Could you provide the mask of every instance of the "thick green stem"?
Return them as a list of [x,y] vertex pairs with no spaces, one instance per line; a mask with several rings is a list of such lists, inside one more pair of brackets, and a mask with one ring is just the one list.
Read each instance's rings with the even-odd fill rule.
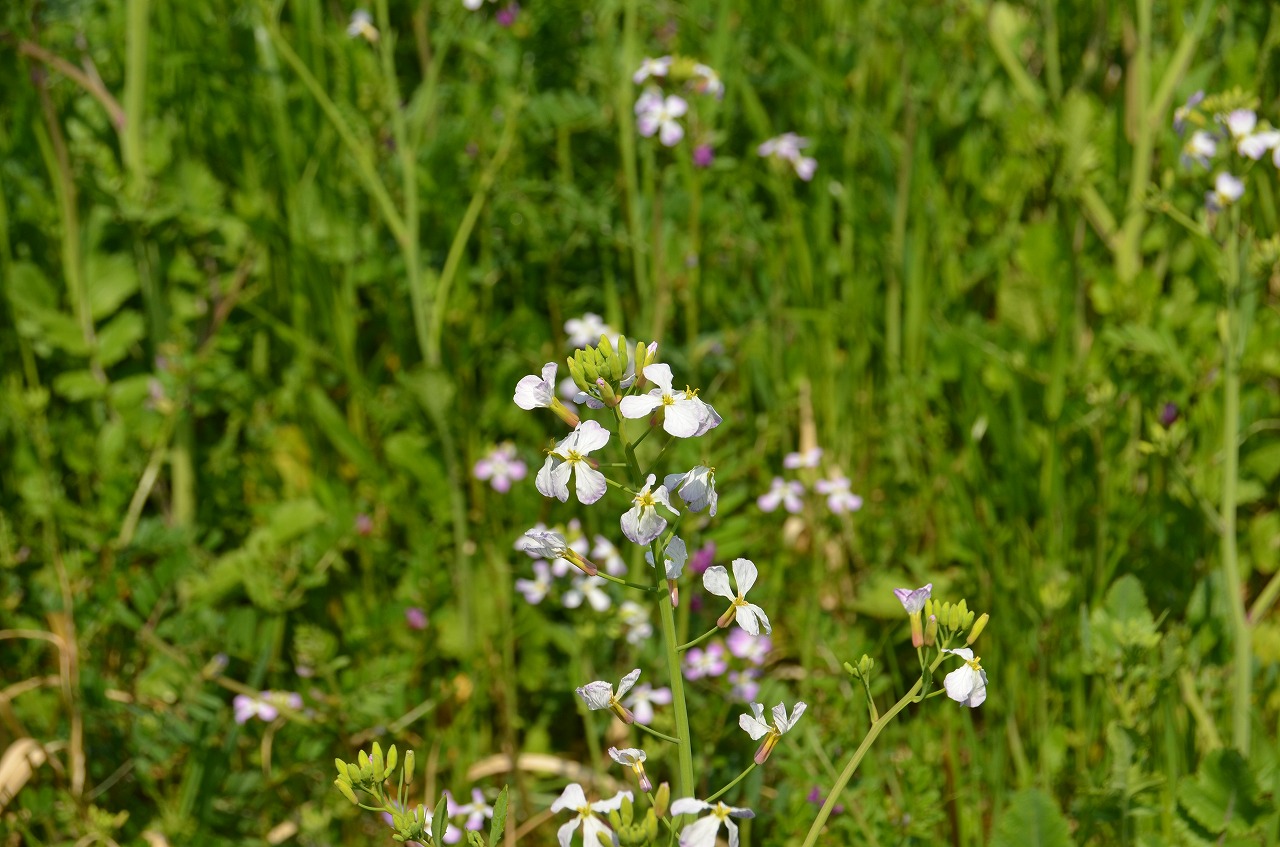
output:
[[[834,784],[805,838],[802,847],[813,847],[841,793],[851,779],[861,761],[882,730],[892,721],[895,716],[913,702],[918,691],[923,687],[923,675],[904,696],[880,718],[872,724],[862,742],[853,754]],[[929,668],[933,672],[941,662],[945,654],[940,653]]]
[[1240,399],[1239,351],[1240,343],[1237,337],[1242,296],[1239,227],[1240,210],[1238,205],[1233,211],[1226,243],[1226,290],[1227,304],[1222,325],[1224,364],[1223,472],[1220,509],[1221,551],[1234,647],[1232,726],[1233,745],[1247,757],[1250,749],[1250,710],[1252,687],[1252,657],[1250,633],[1245,611],[1245,600],[1237,553],[1236,520],[1237,515]]

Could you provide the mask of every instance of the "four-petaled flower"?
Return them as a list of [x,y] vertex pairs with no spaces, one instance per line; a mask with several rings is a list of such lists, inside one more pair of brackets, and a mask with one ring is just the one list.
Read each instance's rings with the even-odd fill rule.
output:
[[449,811],[450,816],[468,816],[464,828],[474,831],[482,829],[485,820],[493,817],[493,808],[485,802],[484,792],[477,788],[472,789],[472,803],[458,805]]
[[801,151],[809,145],[809,140],[792,132],[788,132],[763,142],[758,148],[758,155],[762,157],[771,157],[791,163],[798,176],[805,181],[810,181],[816,171],[817,163],[815,159],[803,155]]
[[727,639],[727,645],[730,653],[737,658],[746,660],[755,665],[763,665],[772,647],[771,639],[767,636],[753,637],[743,630],[739,629],[731,632]]
[[709,507],[709,515],[714,518],[717,513],[718,496],[715,487],[714,468],[699,465],[682,474],[669,474],[664,479],[664,485],[669,491],[677,494],[694,513]]
[[926,602],[930,598],[932,587],[932,582],[916,590],[902,588],[894,589],[894,594],[900,601],[910,617],[913,647],[919,648],[924,644],[925,636],[921,614]]
[[755,755],[754,760],[757,764],[763,764],[780,738],[794,726],[807,708],[804,702],[798,700],[793,707],[789,717],[784,703],[777,704],[772,710],[773,725],[764,720],[764,706],[759,703],[751,703],[753,715],[741,714],[739,721],[740,726],[754,740],[765,739]]
[[671,804],[670,811],[672,816],[710,812],[707,816],[700,818],[684,828],[681,833],[679,843],[680,847],[715,847],[719,830],[722,822],[727,829],[729,847],[739,847],[738,827],[730,818],[748,819],[754,817],[754,813],[750,809],[728,806],[722,802],[710,803],[690,797],[677,799]]
[[645,725],[651,724],[654,717],[653,705],[669,705],[672,701],[672,692],[668,687],[653,688],[647,683],[637,684],[625,703],[633,711],[635,722]]
[[527,603],[537,605],[546,597],[550,590],[553,582],[550,567],[545,561],[535,561],[533,565],[534,579],[517,579],[514,586],[524,597]]
[[642,136],[651,137],[656,134],[663,145],[669,147],[675,146],[684,136],[684,129],[676,120],[687,113],[688,105],[684,99],[676,95],[669,95],[664,98],[660,93],[647,92],[636,102],[637,128]]
[[583,422],[551,451],[535,480],[537,490],[545,496],[554,497],[565,503],[568,498],[568,483],[571,472],[575,472],[576,494],[579,501],[585,505],[593,504],[606,494],[607,485],[604,475],[592,467],[587,457],[593,451],[601,448],[609,441],[610,433],[596,421],[589,420]]
[[576,812],[576,817],[559,828],[557,835],[560,847],[569,847],[574,831],[581,825],[583,840],[583,847],[602,847],[613,842],[612,836],[607,826],[597,817],[595,813],[606,813],[619,809],[624,798],[630,800],[633,795],[628,791],[621,791],[612,798],[589,803],[581,786],[575,783],[567,785],[562,794],[550,807],[552,812],[557,812],[567,809]]
[[644,377],[657,386],[646,394],[623,397],[618,407],[623,416],[630,419],[642,418],[660,408],[664,411],[663,429],[671,435],[684,438],[700,435],[706,422],[708,406],[691,391],[672,391],[672,372],[668,365],[659,363],[646,366],[643,370]]
[[728,666],[723,645],[718,642],[713,642],[704,649],[697,647],[688,650],[684,659],[684,670],[683,674],[686,679],[693,680],[709,677],[718,677],[726,671]]
[[661,485],[655,490],[650,491],[656,479],[655,475],[650,474],[643,489],[634,496],[632,508],[622,515],[620,522],[623,533],[632,542],[640,544],[648,544],[664,531],[667,525],[666,519],[658,514],[657,508],[660,504],[673,515],[679,514],[671,504],[666,487]]
[[577,688],[576,692],[586,704],[589,710],[609,709],[626,723],[631,724],[635,719],[633,713],[622,704],[621,699],[635,684],[641,673],[640,669],[636,668],[621,679],[616,694],[613,685],[605,681],[594,681]]
[[802,497],[804,493],[804,485],[798,480],[786,481],[780,477],[774,477],[769,491],[757,498],[757,505],[762,511],[771,512],[777,509],[780,504],[790,513],[794,514],[800,512],[803,507]]
[[947,675],[944,680],[944,687],[948,696],[959,703],[973,708],[981,705],[986,700],[987,675],[970,648],[960,648],[958,649],[946,649],[942,652],[954,654],[964,660],[964,664]]
[[645,792],[652,791],[653,785],[645,773],[644,764],[648,755],[642,749],[634,748],[627,748],[619,749],[612,746],[608,751],[609,756],[617,763],[630,767],[637,776],[640,789]]
[[497,446],[486,456],[476,462],[473,472],[477,479],[490,481],[491,488],[505,494],[510,490],[512,482],[523,480],[527,473],[527,466],[517,455],[515,446],[508,442]]
[[608,594],[603,590],[604,580],[599,577],[594,577],[581,574],[576,576],[570,589],[563,594],[562,603],[564,607],[572,609],[581,606],[584,600],[594,609],[598,612],[604,612],[611,607],[612,601]]
[[1217,153],[1217,141],[1213,135],[1203,130],[1197,130],[1191,134],[1183,148],[1180,160],[1185,168],[1194,162],[1207,170],[1210,166],[1210,161]]
[[[547,530],[536,527],[524,532],[524,543],[517,546],[532,557],[553,560],[563,559],[579,568],[589,575],[594,577],[598,572],[597,566],[585,559],[581,553],[568,543],[562,534],[554,530]],[[585,546],[585,537],[579,542]]]
[[617,334],[606,324],[601,316],[595,313],[587,312],[580,318],[571,318],[565,322],[564,327],[568,337],[569,344],[574,348],[583,348],[599,344],[602,337],[607,336],[616,346],[617,340]]
[[858,511],[864,503],[861,497],[851,492],[851,484],[848,478],[841,475],[826,479],[820,479],[813,485],[818,493],[826,496],[828,509],[835,514]]
[[1222,172],[1217,175],[1213,191],[1206,192],[1206,206],[1210,212],[1217,212],[1237,201],[1243,196],[1245,188],[1243,181],[1228,172]]
[[663,78],[667,76],[673,61],[672,57],[668,55],[654,59],[646,57],[639,69],[632,75],[633,83],[638,85],[651,78]]
[[750,702],[759,694],[760,686],[757,681],[760,675],[760,671],[752,666],[738,671],[731,671],[727,678],[731,686],[731,694],[733,698],[741,702]]
[[711,593],[731,600],[731,606],[719,619],[717,623],[722,628],[727,627],[730,621],[735,618],[741,627],[753,636],[758,635],[763,630],[767,634],[771,633],[771,626],[765,612],[758,606],[746,601],[745,596],[755,582],[758,574],[757,568],[750,560],[739,558],[732,561],[733,572],[738,588],[736,595],[731,588],[727,570],[722,566],[711,566],[704,574],[704,587]]

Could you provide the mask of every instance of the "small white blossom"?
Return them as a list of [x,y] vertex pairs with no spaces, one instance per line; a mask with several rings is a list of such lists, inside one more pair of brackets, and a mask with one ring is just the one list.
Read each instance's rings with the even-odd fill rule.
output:
[[1253,110],[1245,109],[1237,109],[1219,118],[1226,126],[1232,137],[1237,140],[1245,137],[1252,133],[1257,123],[1257,116]]
[[690,797],[677,799],[671,805],[670,812],[673,817],[688,814],[692,815],[702,812],[710,812],[707,816],[700,818],[687,826],[681,831],[679,843],[680,847],[716,847],[718,833],[722,823],[727,830],[729,847],[739,847],[738,827],[730,818],[746,819],[754,818],[754,813],[749,809],[729,806],[720,801],[713,804]]
[[373,26],[371,13],[364,9],[356,9],[351,15],[349,24],[346,31],[347,36],[353,38],[362,37],[371,43],[376,43],[379,38],[379,31]]
[[644,606],[631,600],[626,600],[619,606],[618,617],[626,629],[625,640],[633,645],[642,643],[653,635],[653,627],[649,619],[649,610]]
[[625,766],[630,767],[637,776],[640,790],[646,792],[652,791],[653,787],[645,772],[644,765],[648,755],[642,749],[630,748],[619,749],[612,746],[608,751],[609,756],[616,762]]
[[1272,129],[1253,133],[1239,140],[1236,148],[1240,154],[1255,161],[1260,160],[1267,151],[1280,149],[1280,130]]
[[685,473],[667,475],[664,480],[664,485],[669,491],[677,494],[694,513],[709,507],[709,516],[716,517],[718,498],[715,487],[714,468],[698,465]]
[[1245,189],[1243,181],[1228,172],[1221,172],[1216,176],[1214,190],[1206,193],[1206,206],[1211,211],[1220,211],[1238,200],[1243,196]]
[[1211,159],[1217,154],[1217,139],[1211,134],[1203,130],[1194,131],[1184,145],[1181,157],[1181,162],[1185,168],[1194,162],[1207,170],[1210,166]]
[[562,598],[562,603],[564,607],[572,609],[580,607],[584,600],[597,612],[607,611],[612,606],[612,600],[603,589],[605,582],[602,578],[580,574],[575,577],[571,588],[565,592]]
[[641,673],[640,669],[636,668],[621,679],[616,694],[613,685],[605,681],[594,681],[576,689],[576,693],[583,699],[589,710],[609,709],[625,722],[629,724],[634,722],[634,715],[622,704],[621,699],[636,683]]
[[565,322],[564,327],[570,346],[574,348],[583,348],[598,345],[603,337],[608,337],[612,343],[616,346],[618,339],[617,333],[605,323],[602,317],[596,313],[587,312],[580,318],[572,318]]
[[673,61],[672,57],[668,55],[654,59],[646,57],[639,68],[633,75],[633,83],[639,85],[651,78],[665,78],[668,74]]
[[[524,537],[525,542],[520,549],[532,557],[550,560],[555,563],[563,560],[581,569],[593,577],[597,571],[596,566],[584,558],[583,552],[575,548],[582,545],[581,540],[575,545],[570,544],[561,533],[554,530],[548,530],[535,527],[525,532]],[[552,565],[555,576],[563,576],[567,571],[567,567]]]
[[803,484],[797,480],[787,481],[780,477],[774,477],[769,491],[757,498],[757,505],[762,511],[771,512],[777,509],[780,504],[790,513],[794,514],[800,512],[803,508],[803,502],[802,497],[805,490]]
[[550,807],[552,812],[558,812],[566,809],[576,812],[576,817],[559,828],[557,835],[560,847],[569,847],[574,832],[580,825],[582,829],[583,847],[603,847],[614,843],[612,834],[608,828],[595,814],[599,813],[603,814],[620,809],[623,799],[631,800],[633,795],[628,791],[620,792],[610,799],[589,803],[581,786],[575,783],[567,785],[563,793]]
[[783,464],[785,469],[814,468],[818,466],[824,452],[822,448],[816,446],[807,450],[789,453],[784,457]]
[[601,448],[608,442],[610,435],[597,421],[588,420],[583,422],[551,451],[535,480],[537,490],[545,496],[554,497],[565,503],[568,498],[568,482],[572,470],[575,476],[577,498],[584,505],[594,504],[608,490],[604,475],[592,467],[586,456],[593,451]]
[[684,136],[684,130],[677,119],[687,114],[688,104],[684,99],[676,95],[669,95],[664,98],[659,94],[651,95],[647,92],[636,102],[637,128],[642,136],[651,137],[656,134],[663,145],[669,147],[675,146]]
[[809,145],[809,140],[794,133],[789,132],[763,142],[758,148],[758,154],[762,157],[773,157],[791,164],[799,177],[805,181],[810,181],[816,171],[817,163],[815,159],[803,155],[801,151]]
[[955,701],[972,708],[980,706],[986,699],[987,675],[981,666],[979,660],[970,648],[948,649],[942,651],[959,656],[965,663],[944,678],[944,687],[948,696]]
[[[687,546],[680,537],[673,537],[664,552],[664,567],[665,575],[668,580],[679,579],[688,560]],[[652,550],[645,553],[646,562],[653,568],[654,560]]]
[[654,716],[653,705],[669,705],[672,701],[672,693],[669,687],[652,688],[648,683],[637,684],[625,703],[633,712],[635,721],[641,724],[648,725],[652,723]]
[[719,627],[728,627],[731,613],[742,628],[753,636],[759,635],[762,630],[768,635],[771,631],[771,625],[764,611],[758,606],[746,601],[745,596],[757,579],[758,572],[756,566],[750,560],[739,558],[732,561],[733,572],[738,588],[736,595],[731,588],[727,570],[721,565],[710,566],[704,574],[704,587],[709,593],[732,600],[731,608],[718,620]]
[[607,573],[614,576],[621,576],[627,573],[627,565],[617,547],[606,537],[596,534],[594,538],[594,542],[590,552],[593,560],[602,565]]
[[633,507],[621,516],[621,528],[625,536],[634,543],[648,544],[664,531],[667,525],[666,519],[657,513],[657,507],[662,506],[674,516],[679,515],[671,504],[666,486],[659,486],[656,490],[650,491],[657,476],[650,474],[643,489],[633,498]]
[[801,701],[794,705],[789,717],[784,703],[777,704],[772,710],[773,725],[764,720],[764,708],[762,703],[751,703],[752,715],[742,714],[739,720],[740,727],[754,740],[765,738],[754,759],[757,764],[763,764],[782,735],[789,731],[797,722],[807,708],[807,704]]
[[861,497],[851,492],[849,479],[841,475],[826,479],[818,480],[814,485],[816,491],[820,494],[826,496],[828,509],[833,513],[838,514],[857,511],[862,508],[863,502]]
[[553,584],[551,569],[545,561],[535,561],[533,565],[534,579],[517,579],[514,586],[524,597],[527,603],[538,605],[548,594]]
[[622,398],[619,408],[623,416],[630,419],[642,418],[660,408],[664,411],[663,427],[671,435],[683,438],[695,436],[703,424],[705,413],[700,406],[706,406],[686,392],[672,391],[672,372],[668,365],[659,363],[646,366],[643,371],[645,378],[655,384],[655,388],[643,395],[632,395]]

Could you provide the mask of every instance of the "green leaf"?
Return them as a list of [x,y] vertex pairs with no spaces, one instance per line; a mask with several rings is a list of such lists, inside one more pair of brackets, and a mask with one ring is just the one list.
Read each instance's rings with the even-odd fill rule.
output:
[[443,842],[444,836],[447,830],[448,823],[447,804],[447,798],[442,796],[436,807],[433,815],[431,831],[432,835],[432,840],[438,844]]
[[494,803],[489,836],[489,847],[497,847],[505,831],[508,802],[508,787],[504,786]]
[[991,847],[1070,847],[1073,843],[1070,834],[1068,823],[1051,797],[1039,789],[1028,789],[1014,794],[1009,805],[996,826],[991,842]]
[[328,439],[341,454],[359,468],[362,475],[371,479],[380,479],[382,475],[380,467],[372,455],[351,431],[338,408],[321,389],[313,387],[308,392],[308,399],[314,421]]
[[1271,812],[1272,804],[1262,797],[1248,764],[1241,754],[1231,749],[1220,749],[1206,756],[1194,776],[1186,776],[1180,780],[1177,794],[1180,807],[1190,819],[1203,828],[1216,835],[1240,836],[1254,831]]
[[60,373],[54,378],[52,387],[55,393],[74,402],[101,397],[105,392],[106,386],[95,377],[89,370],[83,369]]
[[146,326],[141,314],[132,310],[126,310],[119,313],[98,332],[99,361],[105,367],[109,367],[124,359],[133,345],[146,336]]
[[95,322],[112,315],[120,305],[138,290],[139,282],[135,267],[129,256],[122,254],[91,254],[86,261],[86,290],[91,314]]

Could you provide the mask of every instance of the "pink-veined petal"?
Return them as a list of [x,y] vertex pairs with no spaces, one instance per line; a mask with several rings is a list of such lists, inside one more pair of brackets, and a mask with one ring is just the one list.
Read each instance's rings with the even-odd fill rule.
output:
[[[563,502],[567,501],[567,486],[557,490],[554,473],[558,468],[556,459],[548,456],[535,478],[535,488],[546,497],[555,497]],[[568,467],[564,462],[558,465]]]
[[547,383],[532,374],[522,378],[517,384],[514,394],[514,402],[521,408],[527,410],[549,406],[554,392]]
[[578,452],[586,454],[603,447],[609,441],[610,433],[596,421],[588,420],[579,424],[574,433],[576,437],[576,448]]
[[592,505],[603,497],[607,489],[606,479],[602,473],[592,468],[584,462],[579,462],[577,468],[575,481],[577,498],[583,505]]
[[727,570],[723,566],[715,565],[708,568],[704,573],[704,588],[711,593],[731,600],[737,598],[731,589]]
[[745,596],[757,580],[758,570],[751,560],[740,558],[732,562],[733,571],[738,587],[739,596]]

